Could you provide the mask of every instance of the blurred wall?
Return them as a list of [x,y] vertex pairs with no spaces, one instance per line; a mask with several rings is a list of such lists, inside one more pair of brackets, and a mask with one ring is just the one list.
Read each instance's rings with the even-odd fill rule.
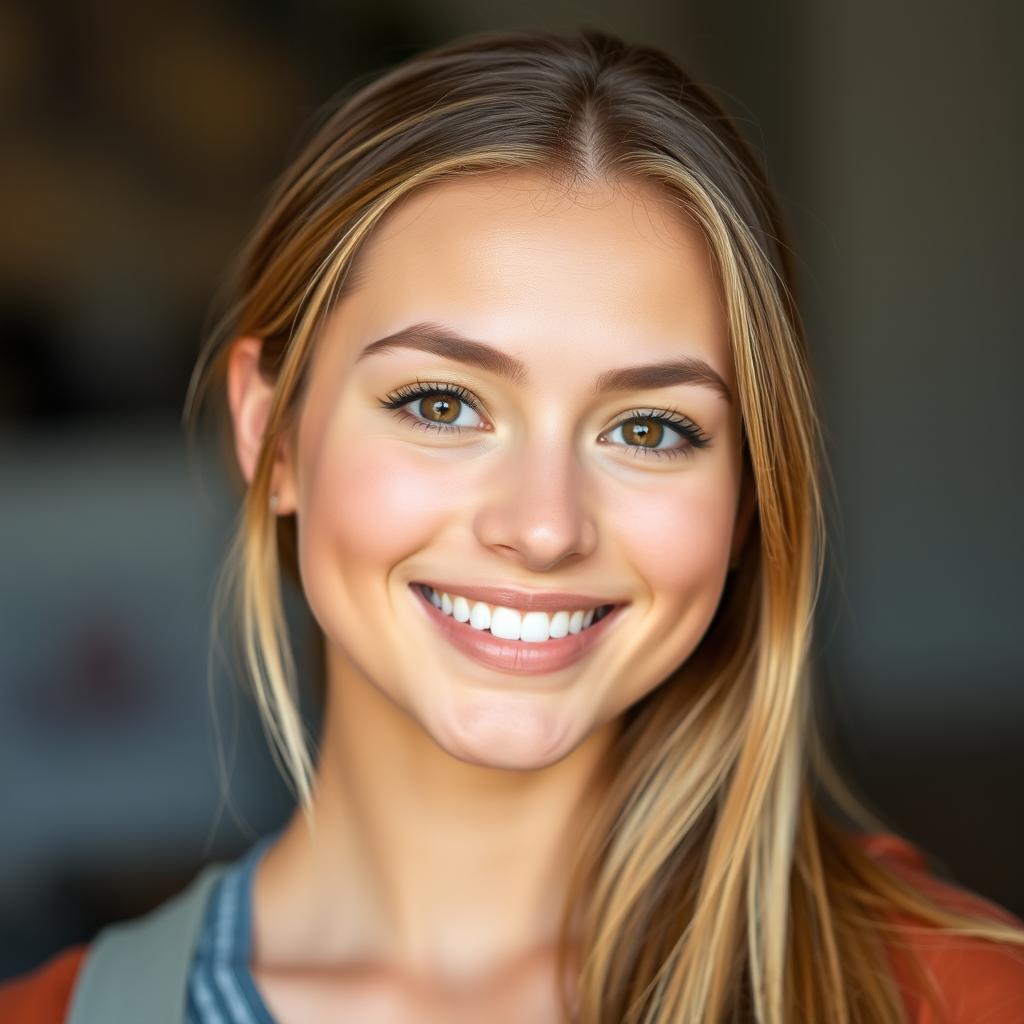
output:
[[1023,424],[1016,389],[1024,368],[1016,296],[1020,147],[1016,46],[1024,21],[1017,4],[704,0],[631,4],[515,3],[356,4],[216,2],[27,4],[0,7],[0,339],[0,813],[0,977],[26,968],[111,920],[147,909],[181,885],[202,860],[233,854],[286,817],[292,800],[275,773],[250,702],[225,658],[214,658],[208,686],[208,622],[215,575],[237,504],[209,448],[188,459],[177,418],[210,301],[304,122],[347,79],[462,32],[480,28],[594,25],[664,47],[715,90],[763,151],[792,225],[835,485],[830,517],[835,541],[820,617],[821,696],[835,750],[876,810],[967,884],[1024,914],[1022,755],[1024,648],[1021,639],[1024,497],[1017,443]]

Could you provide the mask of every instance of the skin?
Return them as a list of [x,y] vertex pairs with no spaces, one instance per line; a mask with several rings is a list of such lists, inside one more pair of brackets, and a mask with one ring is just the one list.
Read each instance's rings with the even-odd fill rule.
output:
[[[319,341],[295,432],[276,452],[277,513],[297,515],[300,566],[306,598],[326,637],[327,703],[315,785],[316,838],[298,812],[260,864],[254,880],[253,974],[278,1020],[557,1020],[552,954],[574,838],[601,788],[623,712],[665,680],[694,650],[709,625],[751,519],[752,498],[742,473],[741,424],[726,319],[705,244],[696,226],[652,186],[599,183],[571,196],[538,173],[516,171],[422,188],[388,213],[360,255],[358,284],[334,310]],[[450,646],[416,606],[407,583],[425,578],[590,593],[630,604],[594,651],[567,669],[541,676],[512,675],[481,666]],[[400,348],[356,360],[366,344],[420,320],[437,322],[525,361],[529,376],[517,383],[433,354]],[[251,479],[270,403],[271,385],[256,371],[259,339],[234,342],[227,379],[240,465]],[[696,384],[594,396],[592,378],[609,369],[682,356],[703,358],[728,383],[733,400]],[[479,414],[463,406],[461,436],[419,429],[377,400],[417,380],[461,384],[478,398]],[[708,447],[671,457],[638,454],[620,424],[649,410],[678,409],[712,439]],[[430,417],[429,402],[405,405],[408,416]],[[661,445],[685,448],[686,440],[669,429]]]

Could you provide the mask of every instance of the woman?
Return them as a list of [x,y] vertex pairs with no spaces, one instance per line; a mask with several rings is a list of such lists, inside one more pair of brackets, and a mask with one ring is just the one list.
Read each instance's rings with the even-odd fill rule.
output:
[[[719,107],[662,53],[587,31],[573,39],[538,33],[471,36],[408,61],[339,102],[284,176],[244,255],[234,303],[198,364],[189,407],[226,385],[235,452],[248,489],[226,576],[238,600],[244,655],[270,738],[294,782],[300,805],[289,824],[233,865],[214,865],[172,903],[58,957],[0,997],[41,1020],[296,1021],[866,1022],[1024,1020],[1024,929],[1006,912],[931,876],[911,846],[884,834],[844,791],[814,738],[807,661],[822,552],[820,440],[783,229],[761,169]],[[325,727],[315,757],[301,726],[279,587],[282,569],[299,583],[323,637]]]

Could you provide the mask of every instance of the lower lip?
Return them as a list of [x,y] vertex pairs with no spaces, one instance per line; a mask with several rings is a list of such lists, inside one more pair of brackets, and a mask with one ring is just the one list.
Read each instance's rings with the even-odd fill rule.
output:
[[460,623],[436,607],[416,584],[410,584],[410,588],[430,619],[454,647],[480,664],[500,671],[522,675],[539,675],[554,672],[572,665],[584,656],[598,643],[626,606],[618,605],[596,623],[578,633],[541,642],[529,642],[509,640],[496,637],[488,630],[478,630],[466,623]]

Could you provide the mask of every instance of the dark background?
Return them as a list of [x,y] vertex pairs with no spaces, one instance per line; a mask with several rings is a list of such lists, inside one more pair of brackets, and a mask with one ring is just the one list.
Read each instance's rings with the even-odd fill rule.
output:
[[962,883],[1024,914],[1024,643],[1021,638],[1024,566],[1020,388],[1024,373],[1019,310],[1021,5],[1008,3],[685,0],[576,3],[560,0],[329,3],[325,0],[21,3],[0,6],[0,936],[0,977],[26,969],[111,920],[145,911],[183,885],[203,860],[232,857],[288,815],[292,799],[274,771],[252,704],[219,662],[207,681],[211,591],[237,504],[211,446],[201,444],[190,461],[178,417],[209,303],[306,123],[347,80],[473,29],[596,26],[663,47],[716,92],[764,154],[796,236],[805,309],[834,475],[833,552],[820,618],[821,688],[838,756],[876,811]]

